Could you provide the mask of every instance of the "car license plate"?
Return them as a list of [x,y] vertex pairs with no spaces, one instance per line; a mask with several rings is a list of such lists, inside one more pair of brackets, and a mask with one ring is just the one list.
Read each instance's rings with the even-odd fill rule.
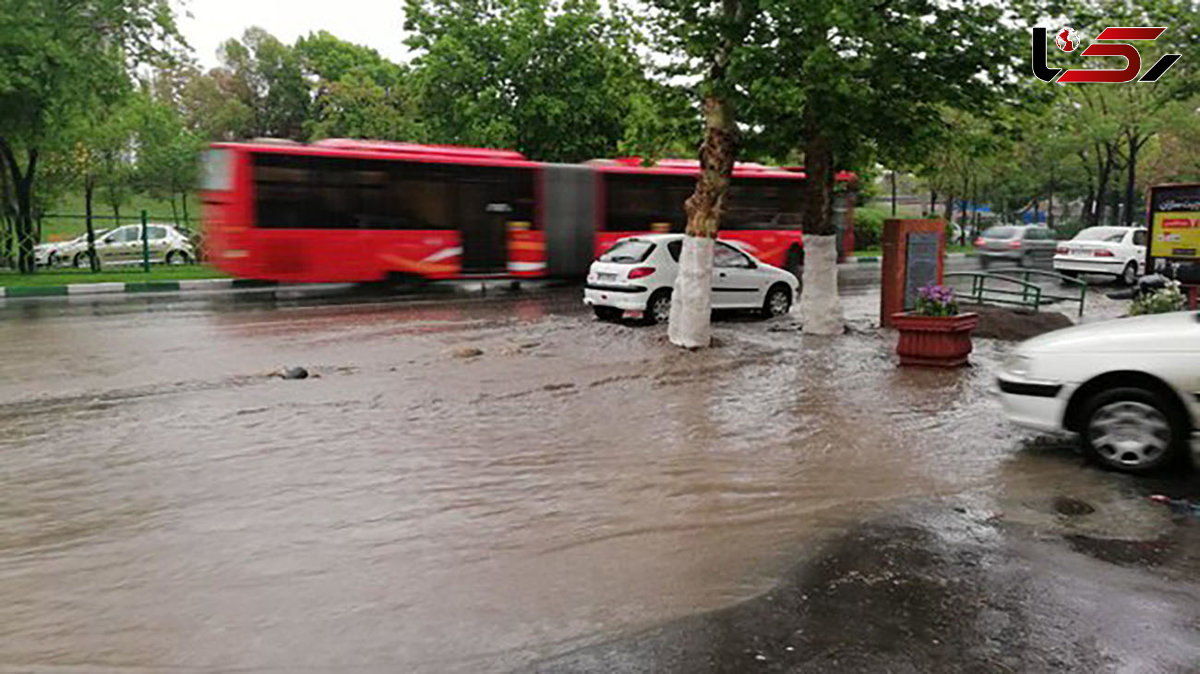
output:
[[597,281],[615,281],[618,276],[614,273],[597,273]]

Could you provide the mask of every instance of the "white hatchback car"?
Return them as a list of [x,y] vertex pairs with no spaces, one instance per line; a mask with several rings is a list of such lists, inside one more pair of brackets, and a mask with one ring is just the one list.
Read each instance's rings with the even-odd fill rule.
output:
[[[584,293],[584,300],[602,320],[616,320],[626,316],[642,318],[647,323],[665,322],[669,316],[672,289],[678,272],[678,262],[682,249],[684,234],[662,234],[630,237],[619,240],[591,265]],[[733,245],[719,240],[714,247],[712,309],[756,309],[771,317],[787,314],[799,290],[799,282],[792,273],[759,261]]]
[[998,377],[1001,401],[1008,418],[1019,425],[1047,431],[1066,431],[1078,434],[1088,455],[1109,468],[1131,472],[1147,472],[1186,456],[1193,443],[1200,418],[1200,313],[1177,312],[1108,321],[1069,328],[1037,337],[1021,344],[1007,360]]
[[1092,227],[1080,231],[1073,239],[1059,244],[1053,262],[1053,270],[1068,276],[1076,276],[1081,273],[1111,275],[1127,285],[1133,285],[1140,276],[1145,260],[1148,236],[1145,228],[1119,227]]

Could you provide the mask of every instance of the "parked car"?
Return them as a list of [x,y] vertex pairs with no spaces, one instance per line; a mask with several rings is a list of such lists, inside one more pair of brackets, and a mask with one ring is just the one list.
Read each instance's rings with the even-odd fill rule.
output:
[[1002,367],[998,380],[1001,401],[1008,418],[1017,424],[1045,431],[1067,431],[1079,435],[1087,455],[1107,467],[1128,472],[1147,472],[1187,457],[1200,417],[1200,313],[1177,312],[1114,320],[1064,329],[1035,338],[1020,345]]
[[[682,234],[663,234],[623,238],[591,264],[583,299],[601,320],[616,320],[626,316],[641,317],[646,323],[665,322],[669,316],[671,298],[684,238]],[[799,282],[792,273],[762,262],[730,243],[718,240],[715,244],[713,266],[713,309],[755,309],[770,317],[788,314],[799,289]]]
[[[34,247],[35,263],[39,266],[55,267],[71,261],[71,254],[64,255],[63,251],[67,249],[73,249],[81,243],[86,250],[87,236],[86,232],[75,238],[65,241],[41,243]],[[99,240],[109,229],[100,229],[94,231],[94,236]]]
[[1044,226],[1016,226],[1007,225],[992,227],[984,231],[974,242],[983,267],[997,263],[1031,267],[1048,264],[1054,256],[1057,245],[1056,237],[1053,231]]
[[1129,227],[1091,227],[1081,231],[1071,240],[1059,244],[1053,262],[1054,269],[1064,275],[1076,276],[1081,273],[1111,275],[1127,285],[1133,285],[1141,275],[1145,265],[1146,248],[1148,234],[1146,229]]
[[[95,249],[103,265],[110,266],[141,264],[143,257],[143,249],[141,225],[125,225],[96,238]],[[187,237],[174,226],[162,224],[149,224],[147,228],[150,263],[186,264],[196,259],[194,247]],[[60,255],[75,267],[84,268],[89,266],[86,235],[81,241],[77,239],[71,246],[61,250]]]

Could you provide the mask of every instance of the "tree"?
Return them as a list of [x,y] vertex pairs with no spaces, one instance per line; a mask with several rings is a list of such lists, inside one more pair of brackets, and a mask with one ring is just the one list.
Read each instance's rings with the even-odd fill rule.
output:
[[87,251],[90,269],[94,272],[100,271],[100,260],[95,251],[94,199],[98,189],[112,210],[119,226],[119,209],[127,200],[132,187],[134,142],[134,113],[127,98],[113,103],[94,108],[88,116],[80,118],[70,130],[73,140],[69,154],[69,170],[75,182],[83,189]]
[[842,331],[842,311],[837,296],[835,228],[832,213],[835,169],[862,163],[875,155],[891,166],[915,165],[942,136],[944,106],[985,110],[994,105],[1019,67],[1025,53],[1015,19],[1003,9],[983,0],[943,3],[926,0],[900,0],[883,4],[861,0],[763,0],[764,17],[753,36],[746,83],[746,121],[758,132],[748,141],[781,156],[797,148],[803,150],[807,174],[804,217],[805,263],[801,311],[805,333],[836,334]]
[[176,109],[143,93],[139,101],[139,116],[136,134],[138,153],[138,172],[140,184],[152,194],[169,198],[176,222],[180,220],[177,205],[177,195],[182,200],[182,220],[186,224],[190,218],[187,199],[197,179],[198,157],[205,143],[204,139],[186,127]]
[[662,45],[683,57],[682,67],[702,75],[699,93],[704,122],[704,135],[699,151],[699,175],[694,192],[686,201],[687,226],[671,303],[668,333],[671,343],[686,348],[705,348],[711,343],[711,291],[714,248],[738,151],[739,136],[733,103],[737,81],[736,69],[745,40],[758,16],[758,0],[654,0],[657,33]]
[[18,267],[23,273],[35,271],[33,255],[36,233],[33,209],[39,161],[44,152],[63,142],[62,132],[76,116],[81,115],[98,102],[111,101],[120,95],[128,64],[137,63],[165,53],[166,46],[177,35],[167,0],[84,0],[68,3],[51,0],[10,0],[0,6],[0,112],[0,169],[8,171],[14,203]]
[[406,43],[416,51],[413,75],[423,121],[430,141],[493,147],[514,147],[533,158],[546,161],[579,161],[613,154],[622,137],[632,95],[643,82],[643,69],[632,47],[633,33],[628,21],[615,6],[604,12],[596,0],[494,0],[490,2],[460,2],[456,0],[406,0],[406,29],[413,33]]
[[220,85],[218,89],[231,93],[250,114],[249,124],[242,135],[304,140],[304,124],[310,115],[311,86],[302,69],[300,57],[293,48],[281,42],[262,28],[252,27],[245,31],[241,40],[231,39],[220,45],[220,55],[224,72],[214,74]]

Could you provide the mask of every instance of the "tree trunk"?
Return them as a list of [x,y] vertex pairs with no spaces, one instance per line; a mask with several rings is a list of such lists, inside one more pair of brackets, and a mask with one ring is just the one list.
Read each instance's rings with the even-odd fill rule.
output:
[[1112,148],[1107,143],[1104,147],[1103,157],[1099,156],[1101,152],[1097,149],[1098,170],[1096,195],[1093,210],[1087,226],[1099,226],[1104,216],[1104,209],[1107,205],[1109,184],[1112,167]]
[[188,207],[188,195],[186,190],[181,192],[181,200],[184,226],[190,226],[189,212]]
[[1054,170],[1051,167],[1050,179],[1047,198],[1047,225],[1049,229],[1053,231],[1055,226],[1054,204],[1055,180]]
[[34,254],[34,225],[32,213],[32,188],[38,160],[38,152],[35,148],[28,151],[26,169],[23,174],[18,164],[14,152],[4,139],[0,137],[0,163],[7,164],[13,183],[13,190],[16,202],[15,234],[16,242],[17,266],[19,271],[24,274],[33,273],[36,269]]
[[120,204],[113,204],[114,228],[121,226]]
[[897,214],[897,180],[896,171],[892,169],[890,178],[891,186],[891,214],[894,219]]
[[1137,154],[1141,144],[1138,141],[1136,137],[1130,136],[1128,140],[1128,150],[1127,177],[1125,191],[1125,212],[1124,225],[1131,227],[1134,223],[1134,211],[1135,203]]
[[723,214],[737,152],[737,130],[729,100],[730,86],[726,79],[727,69],[734,50],[744,39],[749,25],[746,7],[741,0],[723,0],[722,17],[725,23],[706,76],[702,105],[705,125],[704,137],[699,152],[700,173],[693,193],[684,204],[688,220],[676,281],[671,297],[668,332],[669,339],[675,345],[691,349],[708,347],[711,342],[711,320],[713,257],[715,241]]
[[671,343],[686,348],[704,348],[711,343],[711,303],[714,243],[722,216],[736,154],[736,129],[728,102],[716,95],[711,94],[704,99],[705,135],[700,151],[701,172],[695,190],[685,203],[688,220],[671,306],[668,333]]
[[171,203],[172,213],[172,220],[174,224],[178,224],[179,220],[178,215],[176,200],[176,193],[172,190],[170,199]]
[[92,209],[94,190],[94,180],[90,177],[85,178],[84,191],[85,189],[85,220],[87,239],[87,253],[90,270],[95,273],[100,271],[100,262],[95,250],[95,233],[93,219],[93,209]]
[[806,113],[808,118],[805,154],[807,192],[803,222],[803,243],[805,255],[800,303],[800,311],[804,334],[835,335],[844,333],[843,309],[839,296],[837,278],[837,232],[833,217],[834,161],[832,144],[819,126],[818,113],[810,104]]
[[929,209],[927,217],[931,218],[935,216],[937,205],[937,191],[934,189],[930,189],[930,202]]
[[954,195],[951,193],[947,193],[944,204],[943,213],[943,218],[947,224],[953,223],[953,207],[955,199]]

